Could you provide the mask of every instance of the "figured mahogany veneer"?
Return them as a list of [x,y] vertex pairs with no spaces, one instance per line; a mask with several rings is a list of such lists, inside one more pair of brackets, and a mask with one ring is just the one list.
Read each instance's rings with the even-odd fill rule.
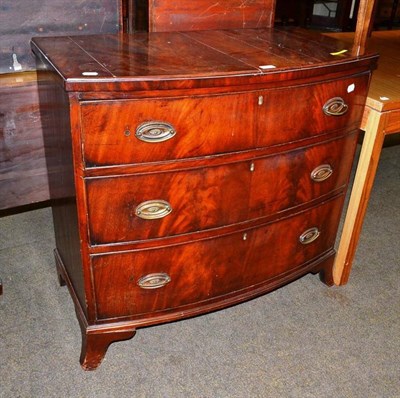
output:
[[331,284],[335,239],[354,154],[371,71],[377,58],[372,53],[355,58],[350,51],[334,55],[345,48],[340,41],[296,29],[238,29],[232,30],[89,36],[33,39],[32,45],[41,73],[54,83],[41,101],[45,124],[45,142],[59,151],[49,153],[50,189],[52,197],[57,199],[53,209],[57,247],[56,260],[60,280],[69,287],[82,331],[81,365],[86,369],[96,369],[111,342],[132,337],[138,327],[176,320],[222,308],[263,294],[310,272],[319,273],[327,284]]
[[[93,279],[97,305],[97,319],[133,317],[143,320],[157,312],[160,317],[163,311],[167,312],[183,310],[222,299],[227,295],[234,293],[239,295],[270,283],[276,278],[281,278],[302,268],[332,250],[343,198],[340,197],[286,219],[249,229],[242,227],[235,233],[220,234],[182,244],[136,251],[92,256]],[[153,273],[156,265],[158,271],[170,275],[171,281],[161,289],[141,289],[135,282],[144,276]],[[318,239],[318,244],[302,244],[298,238],[311,227],[318,228],[321,234]]]
[[[219,227],[249,220],[274,216],[278,212],[291,208],[332,193],[345,187],[352,162],[354,150],[357,140],[357,133],[336,140],[261,158],[253,158],[243,161],[211,167],[167,172],[159,173],[151,173],[90,178],[86,179],[87,203],[91,244],[96,245],[156,238],[181,234]],[[140,218],[135,212],[141,203],[157,199],[168,202],[172,211],[163,218],[149,220]],[[329,165],[332,169],[332,176],[320,182],[312,180],[311,172],[322,165]]]
[[[267,147],[323,134],[329,131],[347,128],[359,128],[358,124],[363,112],[365,98],[361,95],[368,86],[368,75],[363,75],[358,77],[329,81],[323,85],[317,84],[292,88],[265,90],[236,94],[214,95],[186,98],[133,100],[127,101],[86,102],[82,106],[82,136],[84,156],[86,167],[132,163],[148,162],[189,158],[255,148]],[[176,136],[159,146],[138,140],[135,136],[138,126],[149,120],[168,121],[176,131]],[[333,97],[342,97],[350,109],[341,117],[332,117],[323,112],[323,105]],[[290,121],[281,116],[289,108],[294,98],[299,99],[291,113]],[[347,87],[353,83],[357,88],[356,92],[347,93]],[[119,152],[119,156],[115,157],[110,147]],[[215,110],[220,114],[215,118]]]

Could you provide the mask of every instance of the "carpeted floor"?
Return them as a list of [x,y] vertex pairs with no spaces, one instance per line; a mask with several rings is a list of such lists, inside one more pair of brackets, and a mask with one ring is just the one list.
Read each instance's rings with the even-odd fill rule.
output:
[[400,145],[384,149],[373,193],[349,284],[343,287],[329,288],[322,284],[316,276],[309,275],[268,295],[225,310],[188,320],[139,330],[132,340],[111,345],[104,361],[96,372],[84,372],[79,365],[81,335],[67,288],[58,286],[52,254],[54,243],[50,208],[46,208],[6,217],[0,219],[0,272],[4,285],[4,294],[0,299],[0,397],[77,397],[222,398],[226,397],[305,398],[400,398]]

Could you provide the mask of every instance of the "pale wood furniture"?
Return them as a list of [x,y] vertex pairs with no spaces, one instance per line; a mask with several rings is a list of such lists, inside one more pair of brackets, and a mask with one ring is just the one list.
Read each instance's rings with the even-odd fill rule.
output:
[[[380,55],[378,69],[374,72],[369,90],[361,127],[366,132],[362,147],[360,157],[342,234],[334,267],[334,279],[336,284],[345,284],[348,280],[352,264],[355,254],[374,179],[378,165],[383,142],[386,135],[400,133],[400,31],[394,30],[390,31],[381,31],[373,32],[366,45],[368,51],[377,51]],[[347,43],[352,43],[355,35],[351,33],[336,33],[331,35]]]

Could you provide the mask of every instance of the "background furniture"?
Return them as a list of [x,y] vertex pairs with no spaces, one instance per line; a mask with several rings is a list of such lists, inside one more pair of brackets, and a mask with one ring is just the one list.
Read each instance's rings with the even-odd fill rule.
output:
[[376,11],[374,19],[374,29],[386,29],[390,30],[396,27],[399,28],[400,26],[400,13],[399,0],[378,0],[376,6]]
[[342,31],[354,30],[355,26],[357,13],[359,4],[358,0],[315,0],[311,2],[313,6],[309,18],[309,25],[315,28],[328,29]]
[[49,200],[48,175],[44,152],[42,126],[37,87],[37,77],[34,58],[31,53],[29,42],[32,36],[60,35],[73,34],[115,33],[120,30],[122,23],[121,1],[113,0],[72,0],[67,2],[60,0],[2,0],[0,16],[0,130],[0,214],[8,209]]
[[221,0],[217,2],[212,2],[209,0],[182,0],[178,2],[172,2],[168,0],[149,0],[149,31],[159,32],[160,31],[176,31],[180,30],[189,31],[208,29],[245,28],[272,27],[274,22],[275,0],[252,0],[244,2],[241,0]]
[[[373,32],[367,43],[368,50],[378,52],[380,56],[378,69],[374,72],[369,90],[361,128],[365,130],[365,134],[357,170],[337,255],[334,270],[335,284],[343,284],[347,283],[355,253],[373,184],[374,179],[378,164],[383,142],[386,135],[393,134],[400,132],[400,80],[399,76],[400,54],[400,31],[393,30],[391,31],[381,31]],[[354,39],[354,33],[336,33],[331,35],[350,44]]]

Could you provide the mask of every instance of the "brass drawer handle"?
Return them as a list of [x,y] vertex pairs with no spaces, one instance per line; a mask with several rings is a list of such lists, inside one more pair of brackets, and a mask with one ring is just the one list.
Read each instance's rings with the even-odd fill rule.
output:
[[340,116],[344,114],[348,111],[348,106],[345,102],[343,98],[339,97],[333,97],[326,102],[323,107],[323,111],[326,115],[331,116]]
[[176,131],[172,125],[166,122],[154,121],[148,121],[150,122],[145,122],[141,124],[137,127],[135,135],[139,140],[150,143],[158,143],[166,141],[174,137],[176,133]]
[[313,242],[320,236],[320,232],[316,226],[305,231],[300,235],[299,239],[300,243],[304,245],[309,244]]
[[140,278],[137,283],[140,288],[147,289],[155,289],[163,287],[168,284],[171,280],[170,276],[168,274],[164,273],[154,273],[146,275]]
[[333,170],[330,164],[322,164],[318,166],[311,172],[311,179],[316,182],[321,182],[327,180],[333,174]]
[[150,220],[164,218],[172,212],[172,208],[170,204],[166,201],[162,200],[151,200],[140,203],[137,207],[135,211],[135,215],[141,219]]

